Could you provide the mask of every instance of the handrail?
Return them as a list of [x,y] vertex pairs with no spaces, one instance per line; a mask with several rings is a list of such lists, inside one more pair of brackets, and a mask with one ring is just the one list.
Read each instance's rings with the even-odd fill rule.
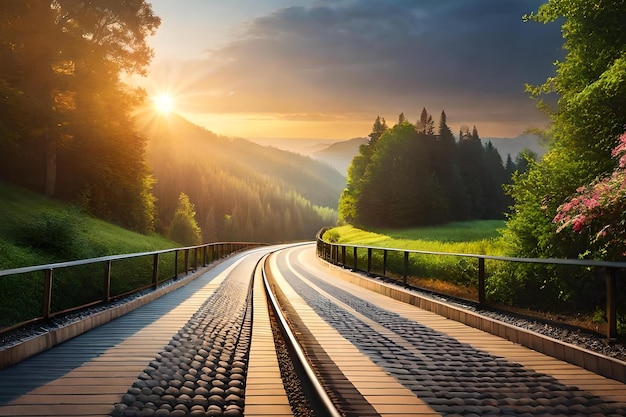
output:
[[[478,259],[478,304],[486,304],[485,260],[493,260],[510,262],[595,267],[606,268],[606,297],[607,337],[612,339],[617,337],[616,285],[617,270],[626,268],[626,262],[576,259],[540,258],[528,258],[499,256],[479,254],[429,251],[380,247],[363,245],[343,244],[324,241],[322,237],[327,228],[320,230],[316,236],[318,256],[326,261],[335,263],[342,266],[358,270],[357,257],[357,249],[367,249],[367,268],[365,272],[370,273],[373,250],[383,251],[384,256],[383,267],[383,277],[386,277],[386,261],[388,252],[398,252],[404,254],[403,278],[403,285],[407,286],[408,264],[409,254],[418,254],[444,256],[465,257]],[[346,248],[352,248],[354,252],[353,265],[346,265]],[[341,248],[341,260],[339,254]]]
[[[205,267],[210,256],[210,262],[235,252],[249,248],[268,245],[267,243],[251,242],[216,242],[198,245],[165,249],[146,252],[114,255],[34,266],[0,270],[0,278],[15,275],[43,272],[43,298],[41,302],[41,317],[31,317],[24,321],[0,329],[0,334],[37,322],[49,319],[58,315],[90,306],[109,302],[113,299],[117,299],[150,288],[156,289],[158,285],[170,279],[177,279],[180,273],[178,254],[183,251],[184,257],[184,274],[197,269],[200,262]],[[61,311],[52,312],[52,297],[54,289],[53,280],[53,270],[100,263],[104,264],[104,270],[102,284],[102,299],[74,306]],[[151,283],[147,285],[136,286],[123,294],[111,295],[111,270],[113,262],[128,259],[142,257],[152,257]],[[159,282],[159,256],[168,253],[174,253],[173,268],[173,276]],[[194,251],[191,258],[193,262],[190,270],[190,251]],[[198,251],[202,251],[200,261],[198,257]],[[37,306],[33,305],[32,310]]]
[[41,265],[17,268],[4,270],[0,270],[0,277],[10,275],[14,275],[39,271],[49,269],[56,269],[101,262],[119,260],[151,255],[187,250],[230,244],[235,245],[260,246],[268,245],[267,243],[251,242],[215,242],[198,245],[181,247],[152,251],[126,254],[114,255],[70,261]]

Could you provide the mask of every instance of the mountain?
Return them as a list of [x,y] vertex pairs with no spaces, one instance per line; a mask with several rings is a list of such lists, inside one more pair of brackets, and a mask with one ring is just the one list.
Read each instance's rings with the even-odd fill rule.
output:
[[336,139],[326,139],[304,138],[246,138],[246,139],[258,144],[265,146],[273,147],[308,156],[312,156],[315,152],[326,149],[328,146],[341,141]]
[[336,220],[336,207],[346,179],[332,168],[309,157],[271,147],[263,146],[244,139],[221,136],[194,124],[175,114],[157,117],[146,115],[137,115],[137,128],[148,138],[147,159],[156,180],[153,191],[157,199],[158,216],[157,227],[166,234],[176,207],[180,191],[186,193],[195,207],[197,220],[202,230],[204,241],[235,240],[274,242],[312,239],[321,227],[334,224]]
[[313,157],[319,160],[323,161],[331,166],[341,173],[347,176],[347,170],[354,156],[358,155],[360,146],[367,143],[368,139],[360,137],[334,143],[321,150],[314,152]]
[[484,145],[487,141],[491,141],[493,145],[498,151],[503,160],[506,161],[507,155],[510,155],[513,160],[517,157],[519,153],[526,149],[529,149],[534,152],[541,158],[546,151],[546,148],[543,143],[543,139],[539,136],[531,134],[523,134],[513,138],[483,138],[482,141]]
[[[347,170],[354,156],[358,155],[360,145],[367,143],[367,138],[355,138],[347,140],[335,142],[320,150],[312,153],[313,157],[328,164],[347,177]],[[544,154],[546,150],[542,142],[542,138],[536,135],[528,134],[524,134],[513,138],[482,138],[482,143],[486,144],[489,140],[498,151],[504,162],[509,154],[514,161],[519,153],[526,149],[530,149],[540,157]]]

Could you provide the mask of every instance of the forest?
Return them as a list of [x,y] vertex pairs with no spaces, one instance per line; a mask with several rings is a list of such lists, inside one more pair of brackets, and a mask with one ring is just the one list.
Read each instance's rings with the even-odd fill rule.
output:
[[504,193],[503,185],[509,183],[513,172],[526,170],[526,159],[522,156],[516,157],[517,165],[508,154],[505,165],[496,148],[489,142],[483,145],[476,127],[471,130],[466,126],[462,126],[457,140],[448,125],[446,113],[442,111],[437,128],[431,115],[424,108],[418,121],[412,125],[401,113],[397,125],[389,129],[384,118],[377,117],[367,143],[361,146],[348,171],[347,186],[342,194],[339,205],[339,218],[340,222],[369,227],[408,227],[441,224],[453,221],[476,219],[502,219],[512,201]]
[[270,242],[289,241],[310,239],[322,227],[336,223],[337,215],[335,208],[346,179],[327,165],[298,154],[256,144],[243,139],[221,136],[195,125],[176,115],[156,116],[147,115],[138,118],[138,127],[148,138],[147,159],[156,180],[153,191],[157,203],[156,230],[166,235],[170,234],[169,228],[177,210],[180,192],[186,194],[194,206],[195,218],[201,231],[201,240],[205,242],[230,240]]

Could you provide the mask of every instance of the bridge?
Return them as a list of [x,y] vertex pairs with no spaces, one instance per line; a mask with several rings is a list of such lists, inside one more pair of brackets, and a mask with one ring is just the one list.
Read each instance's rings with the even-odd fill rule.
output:
[[[330,263],[315,242],[290,245],[229,248],[218,255],[186,249],[183,263],[175,252],[175,278],[161,286],[155,266],[147,289],[129,300],[110,295],[110,281],[105,280],[107,306],[78,316],[74,321],[54,327],[55,312],[44,300],[43,315],[49,314],[38,332],[0,349],[0,416],[436,416],[539,415],[626,416],[626,363],[491,319],[467,308]],[[103,259],[106,277],[110,279],[112,259]],[[159,255],[152,255],[152,265],[159,265]],[[44,274],[50,279],[54,268]]]

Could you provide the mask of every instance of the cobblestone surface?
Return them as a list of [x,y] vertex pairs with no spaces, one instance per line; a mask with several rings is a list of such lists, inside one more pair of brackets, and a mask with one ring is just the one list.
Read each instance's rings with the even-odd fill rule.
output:
[[497,415],[526,416],[556,415],[579,416],[626,416],[626,404],[610,403],[590,393],[563,384],[550,376],[527,369],[518,364],[476,349],[453,338],[360,299],[351,294],[315,277],[303,270],[298,270],[311,282],[361,314],[390,330],[399,337],[384,337],[371,327],[314,290],[308,285],[287,271],[283,271],[287,280],[315,311],[370,358],[442,415],[484,416]]
[[150,362],[111,413],[112,417],[143,417],[214,416],[237,417],[243,416],[245,381],[251,335],[251,280],[249,275],[231,273],[220,286],[160,353]]

